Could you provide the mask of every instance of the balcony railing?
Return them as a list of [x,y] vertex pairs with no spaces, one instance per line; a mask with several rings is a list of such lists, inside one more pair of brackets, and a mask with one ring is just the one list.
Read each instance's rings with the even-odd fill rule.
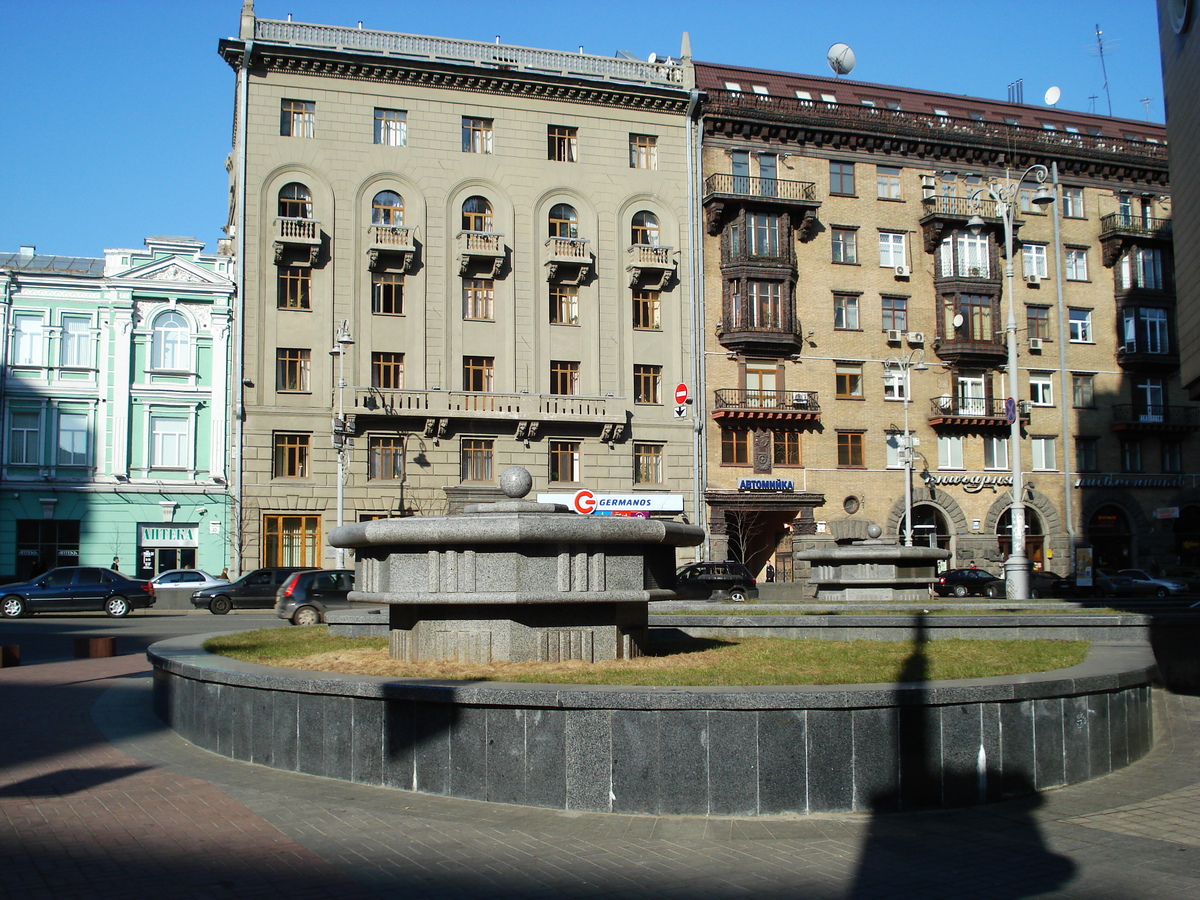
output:
[[404,227],[375,225],[370,228],[371,243],[381,249],[390,250],[409,251],[413,249],[415,228]]
[[590,261],[588,250],[589,240],[576,238],[552,237],[546,241],[545,246],[551,259],[570,261]]
[[592,260],[587,239],[558,237],[552,237],[545,242],[546,257],[544,263],[547,273],[547,280],[565,284],[579,285],[591,270]]
[[[942,396],[931,399],[929,418],[941,420],[950,419],[960,419],[968,422],[974,420],[991,424],[998,422],[1008,423],[1004,399],[994,399],[948,396]],[[1022,400],[1018,405],[1019,416],[1023,419],[1029,419],[1032,404]]]
[[308,218],[284,217],[276,217],[276,236],[278,240],[290,243],[310,243],[319,242],[319,221]]
[[940,195],[936,195],[922,199],[923,214],[965,219],[978,215],[986,219],[994,219],[998,218],[997,206],[995,201],[989,200]]
[[502,233],[462,231],[456,235],[456,247],[459,260],[459,275],[465,275],[473,262],[489,263],[491,267],[491,278],[497,276],[505,258]]
[[785,391],[730,388],[715,390],[715,409],[779,411],[810,413],[820,413],[817,391]]
[[1122,404],[1112,406],[1114,426],[1124,429],[1161,430],[1192,430],[1200,428],[1200,407],[1161,405],[1142,405]]
[[623,398],[574,395],[547,395],[520,393],[391,389],[354,387],[354,410],[358,415],[369,414],[400,416],[444,416],[457,414],[482,415],[487,418],[516,419],[551,419],[558,418],[594,420],[625,419],[625,404]]
[[727,174],[714,174],[706,178],[704,192],[706,196],[717,194],[774,199],[799,202],[808,201],[815,202],[817,198],[816,185],[810,182],[797,181]]
[[673,260],[674,247],[635,244],[628,247],[626,269],[629,275],[629,286],[634,287],[640,286],[654,290],[664,290],[675,270],[675,264]]
[[1101,236],[1111,233],[1117,233],[1132,236],[1165,239],[1171,239],[1173,232],[1172,218],[1160,218],[1144,217],[1118,212],[1107,214],[1101,217]]

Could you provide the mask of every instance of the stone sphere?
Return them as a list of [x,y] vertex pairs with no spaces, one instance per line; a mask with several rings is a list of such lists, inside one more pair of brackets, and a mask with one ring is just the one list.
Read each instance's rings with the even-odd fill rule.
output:
[[867,533],[870,539],[877,539],[882,535],[882,530],[879,525],[875,523],[871,523],[867,528]]
[[525,497],[532,488],[532,478],[528,470],[521,466],[513,466],[504,470],[500,477],[500,486],[505,495],[511,499],[520,499]]

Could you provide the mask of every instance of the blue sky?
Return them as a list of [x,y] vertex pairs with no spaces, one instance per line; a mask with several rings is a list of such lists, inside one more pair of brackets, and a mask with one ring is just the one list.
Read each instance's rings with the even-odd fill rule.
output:
[[[139,247],[149,234],[190,235],[204,240],[212,252],[225,219],[228,186],[223,163],[229,151],[235,77],[215,52],[219,39],[236,34],[242,0],[44,0],[38,4],[7,0],[2,4],[5,39],[0,59],[0,165],[5,189],[0,194],[0,252],[33,242],[41,253],[100,257],[104,248]],[[1098,24],[1107,43],[1105,59],[1114,116],[1142,120],[1163,121],[1162,87],[1154,0],[1004,0],[984,4],[953,0],[867,0],[717,3],[706,0],[520,2],[461,0],[439,4],[373,0],[256,0],[258,17],[353,26],[419,34],[506,43],[609,55],[617,50],[678,55],[682,31],[689,31],[696,60],[826,75],[825,50],[836,41],[851,44],[859,60],[852,79],[1005,100],[1009,82],[1023,78],[1026,103],[1039,103],[1051,85],[1061,87],[1060,108],[1108,113],[1095,31]]]

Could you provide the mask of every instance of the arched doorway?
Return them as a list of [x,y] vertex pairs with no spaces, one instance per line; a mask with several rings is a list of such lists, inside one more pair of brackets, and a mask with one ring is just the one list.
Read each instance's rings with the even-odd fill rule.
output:
[[[930,547],[952,551],[952,534],[946,518],[940,509],[930,504],[918,504],[913,507],[913,546]],[[899,526],[899,535],[902,543],[905,532],[906,520],[901,515]],[[939,568],[946,567],[946,561],[939,561]]]
[[1181,508],[1179,517],[1174,524],[1175,552],[1181,566],[1200,566],[1200,506],[1191,505]]
[[1122,509],[1113,505],[1106,505],[1097,509],[1088,520],[1086,534],[1093,548],[1093,559],[1095,567],[1115,570],[1130,566],[1132,557],[1132,536],[1128,518]]
[[[1044,556],[1045,546],[1044,529],[1040,516],[1026,505],[1025,509],[1026,527],[1026,555],[1032,569],[1044,569]],[[1011,553],[1011,509],[1004,512],[1000,517],[997,524],[997,538],[1002,557],[1006,559]]]

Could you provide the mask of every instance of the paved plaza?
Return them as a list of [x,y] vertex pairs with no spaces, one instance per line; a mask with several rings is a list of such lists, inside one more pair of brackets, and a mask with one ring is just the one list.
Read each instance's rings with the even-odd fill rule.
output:
[[0,671],[0,895],[24,900],[164,896],[171,898],[558,898],[883,898],[1177,898],[1200,896],[1200,698],[1157,691],[1157,744],[1149,756],[1117,774],[1033,798],[969,810],[891,815],[839,815],[758,819],[624,816],[523,808],[412,794],[281,772],[221,758],[183,742],[149,713],[151,674],[142,654],[102,659],[40,662]]

